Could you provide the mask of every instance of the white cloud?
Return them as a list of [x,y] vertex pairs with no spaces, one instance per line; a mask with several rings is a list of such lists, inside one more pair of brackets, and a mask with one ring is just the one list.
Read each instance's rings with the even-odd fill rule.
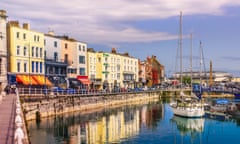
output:
[[240,6],[240,0],[160,0],[88,0],[68,0],[70,1],[62,0],[53,1],[47,0],[29,0],[25,1],[19,0],[1,0],[0,5],[7,11],[10,20],[18,20],[21,22],[29,22],[34,29],[44,32],[46,32],[49,28],[54,30],[57,34],[69,34],[77,39],[81,41],[85,41],[89,43],[102,43],[100,44],[127,42],[150,42],[155,41],[175,39],[177,38],[177,34],[172,34],[165,32],[141,30],[136,28],[130,23],[126,24],[125,22],[133,22],[154,19],[163,19],[178,15],[179,11],[183,11],[184,15],[202,14],[217,15],[224,15],[224,8],[228,6]]

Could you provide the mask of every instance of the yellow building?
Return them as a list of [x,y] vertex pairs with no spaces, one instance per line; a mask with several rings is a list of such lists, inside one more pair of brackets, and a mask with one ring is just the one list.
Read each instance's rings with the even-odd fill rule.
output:
[[[30,29],[30,25],[28,23],[24,23],[21,27],[18,21],[9,21],[7,24],[8,45],[9,59],[9,64],[8,71],[12,74],[17,74],[17,81],[19,80],[25,84],[33,84],[33,85],[38,83],[37,80],[31,79],[33,78],[28,76],[32,75],[43,75],[45,70],[44,65],[44,50],[45,52],[44,43],[44,35],[43,33],[34,31]],[[28,77],[19,77],[24,75]]]
[[92,83],[92,86],[90,86],[94,89],[101,89],[102,87],[102,66],[101,62],[102,58],[102,54],[100,54],[97,52],[96,52],[92,49],[88,49],[87,54],[87,74]]

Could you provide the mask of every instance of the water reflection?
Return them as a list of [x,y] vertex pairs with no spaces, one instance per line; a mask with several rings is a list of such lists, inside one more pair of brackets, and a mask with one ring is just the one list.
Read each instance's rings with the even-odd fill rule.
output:
[[185,135],[190,133],[191,134],[197,132],[195,133],[199,133],[203,132],[204,126],[204,118],[186,118],[177,116],[173,116],[173,118],[171,120],[176,123],[176,125],[178,129],[181,134],[181,135]]
[[175,123],[177,129],[177,133],[180,133],[180,139],[175,138],[177,139],[173,142],[176,143],[178,141],[182,143],[197,143],[202,144],[202,134],[204,130],[204,118],[186,118],[177,116],[173,116],[171,120],[174,124]]
[[157,128],[159,122],[163,117],[163,108],[162,104],[156,103],[150,103],[152,104],[137,106],[128,106],[116,109],[104,110],[88,114],[75,113],[73,114],[66,114],[46,119],[42,119],[38,125],[35,121],[28,122],[28,126],[30,133],[30,141],[35,144],[51,143],[52,144],[56,143],[83,144],[111,143],[118,143],[127,139],[132,138],[137,136],[140,132],[141,127],[146,127],[149,129],[153,129]]

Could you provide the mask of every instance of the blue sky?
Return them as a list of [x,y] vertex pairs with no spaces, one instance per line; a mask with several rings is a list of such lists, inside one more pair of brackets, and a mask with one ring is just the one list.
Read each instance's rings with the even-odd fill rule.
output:
[[0,9],[7,10],[8,20],[17,20],[21,23],[27,22],[31,24],[31,29],[45,33],[52,29],[58,35],[66,34],[77,39],[88,43],[88,47],[91,47],[98,51],[105,51],[110,52],[112,47],[115,47],[119,53],[128,52],[130,55],[143,60],[148,56],[156,55],[158,59],[165,67],[166,74],[169,75],[176,71],[176,59],[178,43],[179,27],[179,20],[180,10],[183,14],[183,52],[184,58],[183,62],[184,70],[189,69],[190,43],[190,33],[193,33],[193,70],[199,70],[199,44],[202,40],[206,69],[209,70],[209,63],[211,59],[213,63],[213,70],[229,72],[235,76],[240,76],[240,58],[239,54],[240,50],[240,0],[145,0],[93,0],[89,1],[83,0],[73,0],[69,1],[63,0],[54,1],[46,0],[29,0],[25,1],[19,0],[0,0]]

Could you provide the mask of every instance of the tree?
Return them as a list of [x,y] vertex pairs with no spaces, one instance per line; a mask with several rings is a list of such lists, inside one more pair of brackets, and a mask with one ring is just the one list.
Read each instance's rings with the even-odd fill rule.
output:
[[183,84],[187,84],[190,85],[191,83],[191,77],[187,76],[184,76],[183,79]]

